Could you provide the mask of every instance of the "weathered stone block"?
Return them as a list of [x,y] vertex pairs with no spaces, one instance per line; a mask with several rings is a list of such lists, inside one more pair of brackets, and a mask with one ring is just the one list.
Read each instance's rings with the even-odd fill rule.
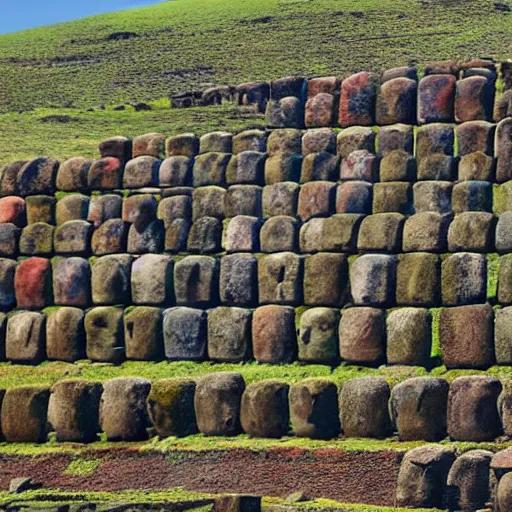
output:
[[419,163],[417,169],[417,179],[422,181],[427,180],[440,180],[451,181],[455,180],[457,160],[451,156],[438,153],[438,154],[429,155],[423,158]]
[[284,128],[288,127],[301,128],[304,126],[304,104],[302,98],[291,96],[277,100],[272,98],[267,104],[266,111],[266,122],[268,126],[276,128]]
[[226,171],[231,157],[231,153],[219,153],[211,152],[209,153],[201,154],[195,158],[193,169],[193,186],[197,187],[209,185],[224,185],[226,180]]
[[414,148],[414,136],[413,125],[396,124],[394,125],[380,127],[378,132],[379,152],[380,155],[385,156],[394,151],[400,150],[412,155]]
[[15,280],[16,262],[17,261],[5,258],[0,258],[0,309],[4,310],[8,310],[14,307],[16,302],[15,291]]
[[346,437],[385,438],[393,431],[388,409],[388,404],[390,397],[390,386],[383,377],[363,377],[346,381],[341,387],[339,395],[339,405],[341,428]]
[[226,181],[228,185],[237,184],[249,184],[262,185],[264,182],[264,176],[265,162],[267,157],[266,153],[257,151],[244,151],[231,157],[226,172]]
[[93,161],[82,157],[76,157],[67,160],[60,164],[56,177],[56,186],[58,190],[69,192],[82,191],[87,190],[87,175],[92,162]]
[[456,130],[458,146],[458,152],[459,156],[465,156],[475,152],[481,152],[487,155],[493,156],[494,137],[496,129],[496,125],[487,121],[475,120],[457,125]]
[[368,216],[363,219],[359,230],[358,243],[358,249],[361,251],[369,251],[400,252],[402,243],[402,234],[405,217],[399,213],[379,213],[377,214]]
[[40,157],[26,163],[19,171],[17,175],[17,185],[16,189],[18,194],[23,197],[28,195],[47,194],[52,194],[55,190],[55,183],[57,171],[59,167],[59,162],[54,159],[46,157]]
[[211,152],[228,153],[232,153],[232,141],[233,135],[228,132],[218,131],[208,133],[200,137],[200,148],[199,152],[202,154]]
[[431,352],[431,316],[428,310],[419,308],[400,308],[389,313],[386,320],[387,330],[387,340],[386,355],[388,364],[404,365],[409,366],[428,366]]
[[392,420],[396,427],[401,441],[412,441],[421,440],[429,442],[435,442],[444,439],[447,434],[447,408],[449,388],[448,382],[442,378],[422,377],[408,379],[394,386],[391,392],[390,409]]
[[36,365],[43,361],[46,358],[45,339],[46,315],[38,312],[20,312],[10,317],[7,322],[6,339],[6,356],[7,360],[17,363],[24,363]]
[[29,256],[38,255],[50,255],[53,251],[53,242],[54,226],[39,221],[38,223],[30,224],[23,229],[19,241],[19,250],[20,254]]
[[454,76],[446,74],[431,74],[421,79],[418,86],[418,122],[422,124],[426,123],[445,122],[453,122],[456,78]]
[[193,213],[193,220],[195,221],[202,217],[206,216],[221,219],[225,218],[225,209],[226,189],[216,186],[208,186],[194,189],[193,194],[193,201],[192,205]]
[[508,252],[512,251],[512,212],[504,212],[498,217],[498,221],[496,225],[496,250],[499,252]]
[[252,311],[236,307],[218,307],[208,312],[208,357],[210,360],[226,362],[239,362],[247,360],[251,352],[251,331]]
[[174,270],[174,286],[177,305],[211,305],[215,303],[217,299],[218,275],[218,267],[217,262],[213,257],[205,256],[188,256],[175,263]]
[[166,358],[170,360],[202,360],[206,355],[207,329],[207,313],[204,311],[187,307],[174,307],[164,311],[163,316],[163,330],[165,353]]
[[437,123],[433,123],[419,128],[417,133],[416,148],[416,155],[419,161],[420,161],[429,156],[440,154],[450,156],[454,154],[454,130],[452,125]]
[[264,152],[266,151],[267,134],[263,130],[251,129],[240,132],[232,137],[232,153],[236,155],[247,151]]
[[53,243],[55,252],[59,254],[85,254],[89,252],[91,236],[92,234],[92,225],[84,220],[74,220],[66,222],[55,229]]
[[120,218],[108,219],[94,230],[91,240],[91,249],[94,255],[101,256],[108,254],[119,253],[125,252],[127,249],[128,227],[126,223]]
[[322,307],[308,309],[301,315],[298,342],[298,359],[302,361],[323,364],[335,364],[339,359],[338,336],[338,328],[340,316],[339,310]]
[[199,153],[199,138],[190,133],[185,133],[169,137],[166,141],[166,150],[167,156],[183,156],[192,157]]
[[27,224],[42,222],[50,224],[55,224],[55,212],[56,198],[51,196],[41,195],[34,196],[30,196],[25,199],[25,204]]
[[499,122],[496,128],[494,152],[497,159],[496,172],[496,181],[499,183],[504,183],[512,178],[512,118],[506,118]]
[[127,252],[134,254],[155,253],[159,253],[163,252],[165,232],[163,222],[159,220],[153,220],[143,228],[140,231],[135,223],[131,225],[128,232],[127,247]]
[[260,218],[242,215],[238,215],[230,220],[227,226],[225,233],[224,245],[226,252],[230,253],[237,252],[258,252],[259,248],[259,233],[261,224],[259,219]]
[[381,82],[384,83],[388,81],[396,78],[403,77],[408,78],[413,80],[417,80],[417,71],[415,67],[403,66],[405,67],[398,67],[389,69],[384,71],[381,77]]
[[102,430],[110,441],[130,441],[143,440],[147,438],[146,428],[148,423],[146,408],[146,401],[151,389],[151,382],[145,379],[132,377],[121,377],[104,382],[99,411],[99,419]]
[[224,208],[226,217],[231,218],[239,215],[243,215],[255,217],[260,217],[262,212],[261,205],[262,188],[255,185],[233,185],[228,189],[224,199],[225,203]]
[[194,408],[194,397],[196,388],[196,384],[194,380],[185,378],[168,378],[164,379],[159,379],[153,382],[147,400],[147,408],[150,420],[158,436],[161,438],[172,436],[183,437],[197,433],[197,426]]
[[58,381],[52,387],[48,407],[48,420],[55,432],[57,442],[73,442],[86,443],[95,441],[100,430],[99,423],[99,408],[102,384],[78,379]]
[[375,152],[376,131],[369,127],[355,126],[353,127],[347,128],[339,132],[337,138],[337,149],[338,155],[345,160],[352,152],[359,150],[366,150],[371,153]]
[[360,72],[347,78],[342,82],[339,112],[339,122],[342,127],[355,126],[353,125],[368,126],[374,125],[375,120],[375,107],[379,78],[377,74],[366,72]]
[[457,81],[456,86],[454,109],[455,113],[455,122],[462,123],[467,121],[480,120],[488,121],[492,119],[492,115],[494,99],[494,83],[490,82],[485,76],[470,76]]
[[340,354],[341,358],[350,362],[366,365],[376,365],[384,360],[386,351],[385,346],[385,311],[380,309],[367,307],[360,307],[358,308],[350,308],[343,310],[339,328]]
[[294,360],[297,350],[297,344],[295,326],[295,313],[293,307],[285,306],[270,305],[257,308],[253,313],[252,328],[253,353],[256,360],[261,363],[288,363]]
[[37,257],[32,257],[20,262],[16,268],[14,282],[17,306],[20,309],[42,309],[52,304],[52,272],[50,260]]
[[187,156],[170,156],[161,162],[158,171],[158,183],[162,186],[190,186],[192,183],[192,173],[193,171],[194,159]]
[[486,284],[487,272],[485,255],[464,252],[451,255],[442,262],[442,294],[443,304],[447,306],[455,306],[474,303],[484,303],[486,299]]
[[267,153],[271,156],[278,154],[301,154],[302,148],[302,133],[300,130],[287,128],[287,129],[272,130],[267,140]]
[[370,182],[374,182],[378,180],[378,167],[379,161],[377,156],[366,150],[356,150],[351,153],[342,161],[340,169],[340,180],[360,180]]
[[281,215],[294,217],[296,215],[299,192],[300,188],[297,183],[288,182],[284,182],[266,186],[263,188],[262,199],[263,217],[271,217]]
[[390,182],[386,183],[376,183],[373,187],[373,205],[372,210],[374,214],[392,212],[396,212],[404,214],[411,213],[412,209],[412,192],[410,184],[406,182]]
[[487,304],[456,307],[443,309],[441,313],[439,327],[443,361],[444,365],[448,368],[486,368],[493,365],[495,360],[493,330],[494,318],[492,307]]
[[307,99],[305,110],[305,123],[306,127],[310,128],[330,126],[333,126],[334,122],[336,105],[336,97],[332,94],[321,92]]
[[357,240],[360,224],[365,215],[353,214],[337,214],[327,218],[315,218],[310,220],[301,227],[300,234],[300,248],[302,253],[331,252],[356,252],[357,246]]
[[257,260],[252,254],[232,254],[221,258],[220,273],[220,300],[224,304],[243,306],[253,306],[257,301]]
[[260,232],[260,248],[262,252],[271,253],[286,251],[295,252],[298,247],[299,223],[295,218],[281,215],[267,219],[262,226]]
[[288,252],[265,255],[258,259],[258,280],[259,300],[260,304],[274,304],[297,305],[301,304],[302,300],[302,290],[303,260],[299,255]]
[[163,359],[164,352],[162,326],[162,310],[155,307],[142,306],[133,308],[127,309],[124,316],[124,332],[126,348],[126,355],[127,359],[143,361],[158,361]]
[[387,153],[380,161],[380,166],[379,173],[381,182],[395,182],[406,181],[410,182],[415,181],[416,167],[416,159],[407,152],[399,149]]
[[390,125],[396,123],[402,123],[414,125],[416,120],[416,109],[417,81],[404,77],[398,77],[386,81],[379,87],[376,104],[376,124],[381,125]]
[[452,194],[452,206],[454,213],[459,213],[469,211],[473,211],[488,212],[492,211],[492,184],[485,181],[467,181],[456,184],[454,187]]
[[400,467],[397,483],[396,506],[417,508],[422,507],[443,507],[448,473],[456,457],[454,448],[435,445],[425,445],[411,450],[406,453]]
[[66,222],[76,220],[86,220],[88,216],[89,206],[89,197],[79,194],[70,194],[57,201],[55,213],[55,217],[57,225],[63,224]]
[[85,314],[83,310],[75,307],[61,307],[48,316],[46,327],[46,348],[48,359],[61,361],[72,362],[85,358],[85,348],[86,342],[85,335],[84,320]]
[[314,439],[330,439],[337,436],[340,431],[337,386],[332,382],[325,379],[306,379],[290,386],[289,395],[290,415],[293,432],[300,437],[308,437]]
[[442,214],[446,214],[451,213],[452,210],[451,199],[453,184],[447,181],[426,181],[415,183],[413,187],[414,205],[414,209],[416,213],[431,212],[436,212]]
[[494,341],[494,346],[497,365],[510,365],[512,362],[512,307],[505,307],[495,312]]
[[190,228],[187,240],[187,251],[205,254],[221,252],[222,248],[222,229],[223,231],[222,221],[216,218],[210,217],[201,217],[193,223]]
[[152,187],[159,184],[159,169],[162,161],[152,156],[136,156],[126,164],[123,175],[123,188],[129,189],[134,188]]
[[132,155],[133,159],[142,156],[151,156],[157,158],[162,158],[165,153],[165,144],[166,140],[165,135],[158,133],[151,133],[138,136],[133,139]]
[[331,182],[323,181],[315,181],[306,183],[301,186],[298,201],[298,205],[297,214],[304,222],[313,217],[326,217],[333,213],[335,200],[336,184]]
[[165,252],[177,253],[186,250],[187,242],[190,228],[190,221],[183,219],[174,219],[167,227],[165,231]]
[[464,212],[455,216],[454,220],[452,221],[448,230],[448,248],[450,252],[462,251],[491,252],[494,248],[495,219],[492,213],[480,212]]
[[23,227],[26,223],[25,201],[23,198],[14,196],[9,196],[0,198],[0,224],[11,223],[19,227]]
[[279,438],[287,434],[289,427],[289,410],[288,399],[289,385],[281,381],[277,380],[269,379],[250,384],[245,390],[242,397],[240,417],[243,430],[251,437],[258,437]]
[[24,386],[10,389],[6,392],[2,400],[1,421],[2,434],[7,442],[30,443],[44,443],[47,439],[47,412],[50,393],[49,387],[41,386]]
[[303,158],[300,179],[300,183],[306,183],[312,181],[336,181],[339,175],[339,165],[340,161],[339,157],[328,152],[310,153]]
[[17,179],[20,169],[28,162],[25,160],[18,160],[10,163],[1,168],[0,173],[0,196],[7,196],[16,195],[18,192]]
[[488,181],[493,181],[494,177],[494,161],[492,157],[484,154],[483,152],[475,152],[462,156],[459,162],[458,173],[459,181],[471,180]]
[[403,254],[398,257],[396,289],[396,301],[398,305],[418,306],[431,307],[439,304],[440,297],[441,271],[440,259],[437,255],[428,253],[419,252],[415,253]]
[[89,204],[89,210],[87,220],[97,227],[103,223],[111,219],[119,219],[122,215],[122,204],[123,200],[120,196],[113,194],[107,194],[99,196],[91,196]]
[[121,362],[125,357],[125,353],[123,329],[123,309],[109,306],[103,306],[101,307],[96,307],[88,311],[85,316],[86,348],[87,358],[93,361],[106,362],[117,364]]
[[346,181],[337,186],[336,205],[336,213],[348,213],[369,214],[372,210],[372,203],[373,187],[370,183],[363,181]]
[[352,264],[350,270],[350,283],[353,300],[356,305],[373,306],[381,306],[394,304],[395,298],[395,290],[396,260],[394,256],[378,254],[369,254],[358,257]]
[[403,230],[403,248],[404,252],[426,251],[433,252],[442,252],[446,249],[447,243],[447,233],[450,219],[437,212],[423,212],[410,216],[405,222]]
[[150,194],[139,194],[127,197],[123,200],[122,213],[122,221],[129,223],[134,224],[137,230],[143,231],[146,226],[156,218],[157,202],[154,196]]
[[305,257],[303,286],[304,304],[311,306],[321,306],[340,307],[344,304],[348,297],[348,261],[346,255],[331,253],[318,253]]
[[54,263],[53,274],[53,289],[54,301],[56,305],[86,308],[90,305],[91,299],[91,272],[89,263],[86,259],[79,257],[60,258]]
[[17,255],[18,249],[18,241],[20,237],[21,229],[15,226],[14,224],[9,223],[7,224],[0,224],[0,255],[13,257]]
[[334,155],[336,152],[336,133],[333,129],[327,128],[318,128],[316,129],[307,130],[303,135],[302,140],[302,152],[303,156],[307,156],[311,154],[326,153]]
[[[173,288],[173,261],[171,257],[166,255],[146,254],[134,260],[131,270],[131,293],[133,304],[144,305],[163,306],[171,303],[174,297]],[[130,285],[128,282],[126,292],[129,296]],[[128,271],[126,275],[130,280],[130,272]],[[131,265],[131,256],[129,261]]]
[[157,218],[163,221],[166,228],[176,219],[183,219],[190,220],[192,217],[192,201],[190,197],[185,195],[176,195],[178,196],[167,197],[163,199],[158,203]]
[[242,395],[245,389],[245,384],[241,374],[234,372],[220,372],[207,375],[198,380],[194,400],[194,405],[198,428],[201,433],[208,436],[231,436],[239,434],[241,430],[240,419],[240,414]]
[[121,255],[109,255],[98,258],[92,266],[92,275],[91,279],[92,295],[92,300],[95,305],[104,305],[127,304],[131,303],[130,288],[130,283],[131,269],[133,257],[131,255],[123,254]]
[[268,157],[265,162],[265,169],[264,173],[265,179],[265,184],[270,185],[283,182],[298,182],[300,178],[302,162],[302,156],[293,154],[279,153]]
[[113,157],[119,159],[123,164],[131,158],[132,154],[132,141],[125,137],[120,136],[116,136],[103,141],[99,145],[99,151],[102,158]]
[[96,190],[107,190],[121,188],[122,183],[123,165],[119,159],[114,157],[106,157],[93,161],[89,169],[87,176],[87,185],[89,189]]
[[479,376],[459,377],[451,383],[448,401],[448,433],[451,438],[457,441],[466,441],[477,442],[492,441],[502,433],[502,427],[498,411],[497,402],[502,389],[501,383],[496,377]]

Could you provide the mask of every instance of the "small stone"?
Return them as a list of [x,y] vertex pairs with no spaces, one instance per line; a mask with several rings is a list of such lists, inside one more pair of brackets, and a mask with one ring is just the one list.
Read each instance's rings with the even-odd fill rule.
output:
[[486,252],[492,252],[494,245],[495,219],[492,213],[480,212],[464,212],[455,216],[454,220],[452,221],[448,230],[448,250],[451,252],[463,251]]
[[451,255],[442,262],[442,294],[443,304],[447,306],[455,306],[476,303],[484,303],[486,299],[486,284],[487,272],[485,255],[464,252]]
[[37,257],[33,257],[21,261],[16,268],[14,284],[15,288],[17,307],[20,309],[36,309],[40,310],[52,304],[52,272],[50,260]]
[[57,254],[86,254],[89,250],[92,231],[92,225],[84,220],[72,220],[74,221],[69,221],[57,227],[54,232],[54,249]]
[[457,441],[467,441],[476,442],[493,441],[502,434],[502,427],[498,411],[497,402],[502,389],[500,381],[496,377],[478,376],[458,377],[451,383],[448,401],[448,433],[451,438]]
[[0,224],[11,223],[19,227],[23,227],[26,223],[25,200],[20,197],[12,196],[0,198]]
[[438,304],[440,300],[441,266],[439,257],[434,254],[420,252],[416,253],[402,254],[398,256],[396,290],[396,301],[398,305],[432,307]]
[[245,384],[241,374],[234,372],[219,372],[207,375],[198,380],[194,400],[194,405],[199,431],[206,436],[234,436],[241,432],[240,415],[242,395],[245,389]]
[[126,252],[127,248],[128,228],[126,223],[121,218],[115,218],[106,221],[94,230],[91,240],[91,249],[94,255],[99,256],[110,254],[121,253]]
[[338,394],[336,385],[331,381],[324,379],[316,379],[310,378],[291,385],[289,392],[290,415],[292,427],[294,434],[300,437],[307,437],[313,439],[331,439],[337,436],[340,431],[338,404]]
[[193,183],[194,187],[199,187],[209,185],[217,185],[221,186],[225,184],[227,167],[231,158],[231,153],[219,153],[211,152],[209,153],[201,154],[195,158],[193,169]]
[[350,283],[353,300],[355,305],[372,306],[383,306],[393,304],[395,299],[394,295],[396,259],[392,256],[377,254],[369,254],[358,257],[352,264],[350,270]]
[[323,364],[335,364],[339,359],[338,336],[338,327],[340,318],[340,314],[338,310],[322,307],[308,309],[301,315],[298,342],[298,359],[305,362]]
[[132,156],[134,159],[140,156],[148,155],[157,158],[163,157],[165,152],[165,142],[166,140],[165,135],[158,133],[149,133],[134,138],[133,141]]
[[225,215],[228,219],[239,215],[243,215],[255,217],[261,217],[262,210],[261,205],[262,188],[255,185],[234,185],[229,188],[225,197]]
[[91,271],[89,263],[86,259],[79,257],[60,258],[55,262],[53,270],[53,289],[54,301],[56,305],[65,306],[72,306],[86,308],[90,305],[91,299]]
[[220,274],[220,282],[219,286],[220,292],[220,299],[223,304],[242,306],[254,306],[257,302],[257,260],[252,254],[233,254],[221,257]]
[[190,133],[186,133],[169,137],[166,141],[166,150],[167,156],[182,156],[193,157],[199,153],[199,138]]
[[448,382],[442,378],[422,377],[408,379],[394,386],[391,392],[390,407],[393,422],[396,426],[401,441],[415,441],[420,440],[430,442],[440,441],[447,436],[447,408],[449,388]]
[[378,166],[379,162],[378,157],[366,150],[355,150],[342,161],[340,169],[340,180],[354,180],[372,182],[372,183],[378,180]]
[[259,248],[259,233],[261,224],[259,219],[260,218],[242,215],[238,215],[230,220],[225,231],[224,247],[228,253],[239,252],[258,252]]
[[417,81],[404,77],[398,77],[386,81],[380,86],[376,103],[376,124],[381,125],[388,125],[396,123],[415,124],[416,116]]
[[352,152],[360,150],[365,150],[371,153],[375,152],[376,131],[369,127],[356,126],[344,129],[338,133],[337,140],[337,150],[338,154],[342,159],[346,159]]
[[375,308],[363,307],[345,309],[342,314],[339,329],[340,355],[342,359],[353,363],[365,365],[377,365],[385,359],[385,311]]
[[46,358],[45,343],[45,339],[46,315],[38,312],[20,312],[10,317],[7,322],[6,339],[6,356],[7,360],[17,363],[23,363],[36,365],[42,362]]
[[289,252],[265,255],[258,259],[258,280],[259,300],[260,304],[280,304],[299,305],[302,300],[302,291],[303,261],[298,255]]
[[247,184],[262,185],[264,182],[264,176],[265,162],[267,157],[267,153],[256,151],[244,151],[231,157],[226,172],[226,181],[228,185],[237,184]]
[[303,135],[301,131],[296,129],[279,129],[277,130],[272,130],[267,140],[267,151],[270,156],[282,153],[287,154],[301,154],[302,150],[302,137]]
[[431,74],[421,79],[418,86],[418,122],[422,124],[440,122],[453,122],[456,78],[452,75],[440,74]]
[[313,217],[327,217],[334,212],[336,185],[333,183],[325,181],[315,181],[306,183],[301,186],[298,201],[297,214],[302,221],[306,221]]
[[129,304],[130,300],[130,283],[131,269],[133,257],[125,254],[123,255],[109,255],[98,258],[92,266],[91,286],[92,290],[92,300],[95,305],[104,305]]
[[414,203],[414,209],[416,213],[435,212],[442,214],[447,214],[452,212],[451,198],[453,186],[451,182],[443,181],[424,181],[415,183],[413,187]]
[[346,381],[341,387],[339,397],[339,405],[341,428],[345,436],[350,437],[375,438],[385,438],[393,431],[388,409],[388,402],[390,398],[390,386],[383,377],[363,377]]
[[27,222],[29,225],[34,223],[43,222],[49,224],[55,224],[55,213],[56,197],[41,195],[37,196],[30,196],[25,199],[25,203]]
[[353,125],[366,126],[370,126],[374,124],[374,116],[379,78],[377,74],[366,72],[360,72],[349,77],[343,80],[341,88],[341,94],[339,110],[339,122],[342,127],[355,126]]
[[20,254],[29,256],[38,255],[50,255],[53,251],[53,242],[54,226],[41,222],[31,224],[23,229],[19,241],[19,248]]
[[96,190],[105,190],[121,188],[122,182],[122,175],[123,169],[121,161],[117,158],[113,157],[106,157],[92,162],[87,175],[87,185],[89,189]]
[[225,208],[226,190],[217,186],[208,186],[199,188],[193,190],[193,202],[192,206],[193,210],[193,220],[195,221],[202,217],[206,216],[221,219],[225,218]]
[[162,161],[152,156],[136,156],[126,164],[123,175],[123,188],[130,189],[156,186],[159,182],[159,169]]
[[346,181],[337,186],[336,207],[336,213],[348,213],[369,214],[372,210],[372,201],[373,187],[370,183],[363,181]]
[[85,314],[83,310],[73,307],[61,307],[48,316],[46,328],[46,347],[48,359],[51,360],[66,361],[71,363],[85,358],[85,348],[86,342],[85,335],[84,320]]
[[295,217],[297,210],[297,206],[300,187],[297,183],[285,182],[272,185],[268,185],[263,188],[262,199],[263,217],[272,217],[281,215]]
[[170,186],[174,187],[189,186],[192,184],[192,178],[194,159],[186,156],[170,156],[161,162],[158,171],[158,183],[162,186]]
[[176,301],[177,305],[185,305],[206,306],[215,304],[218,296],[218,266],[217,262],[213,257],[205,256],[187,256],[174,264],[174,286]]
[[163,316],[163,328],[165,352],[166,358],[170,360],[203,360],[206,355],[207,327],[207,315],[205,311],[200,310],[187,307],[174,307],[164,311]]
[[164,438],[172,436],[185,437],[198,432],[194,407],[194,397],[196,388],[196,384],[194,380],[185,378],[167,378],[165,379],[159,379],[153,382],[147,400],[147,408],[150,420],[157,434],[160,438]]
[[30,195],[45,194],[52,194],[55,190],[55,183],[59,162],[54,159],[46,157],[40,157],[26,163],[19,171],[17,175],[17,193],[22,197]]
[[151,388],[151,382],[141,378],[129,377],[125,378],[121,377],[104,382],[99,411],[99,419],[102,431],[106,434],[109,441],[130,441],[143,440],[147,438],[146,428],[148,421],[146,409],[146,401]]
[[424,212],[422,213],[417,213],[407,218],[404,225],[403,232],[403,252],[410,252],[423,251],[432,252],[442,252],[446,249],[447,243],[447,233],[450,220],[440,213],[434,212]]
[[114,219],[120,219],[122,215],[122,204],[123,200],[120,196],[113,194],[107,194],[99,196],[91,196],[89,204],[89,210],[87,220],[97,227],[109,220]]
[[10,389],[6,391],[2,401],[1,418],[1,423],[2,433],[5,440],[10,443],[44,443],[47,439],[47,412],[50,393],[50,388],[43,386],[24,386]]
[[146,361],[159,361],[163,359],[164,352],[162,326],[162,310],[154,307],[140,306],[125,311],[124,320],[124,332],[126,348],[126,357],[131,360]]
[[76,379],[59,381],[52,386],[48,409],[48,420],[55,432],[57,442],[73,442],[86,443],[95,441],[100,430],[99,423],[99,406],[102,389],[102,384]]
[[394,310],[389,313],[386,320],[387,342],[386,351],[387,363],[390,364],[410,366],[420,366],[427,367],[429,363],[431,352],[432,339],[431,326],[431,315],[427,309],[407,307]]
[[271,217],[265,221],[260,230],[260,248],[263,253],[273,253],[287,251],[296,252],[298,247],[299,231],[299,223],[294,217],[280,215],[279,216]]
[[55,218],[58,226],[72,220],[86,220],[88,216],[89,206],[89,197],[79,194],[70,194],[57,201]]
[[167,227],[165,231],[165,251],[167,252],[176,253],[184,251],[186,249],[190,226],[190,221],[183,219],[174,219]]
[[121,362],[124,358],[125,354],[123,330],[123,310],[120,308],[109,306],[91,308],[85,315],[86,345],[87,358],[93,361],[106,362],[117,364]]
[[288,306],[269,305],[257,308],[253,313],[252,330],[252,337],[254,357],[259,363],[289,363],[295,359],[297,348],[297,344],[295,326],[295,313],[293,308]]
[[243,430],[251,437],[280,438],[288,433],[289,425],[289,410],[288,399],[289,385],[281,381],[269,379],[250,384],[245,390],[242,397],[240,417]]

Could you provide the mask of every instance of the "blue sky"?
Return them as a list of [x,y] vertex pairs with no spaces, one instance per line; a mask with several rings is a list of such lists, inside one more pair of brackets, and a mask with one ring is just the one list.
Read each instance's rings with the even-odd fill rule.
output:
[[1,9],[0,24],[0,33],[12,32],[33,27],[68,21],[91,15],[157,3],[162,0],[42,0],[0,0]]

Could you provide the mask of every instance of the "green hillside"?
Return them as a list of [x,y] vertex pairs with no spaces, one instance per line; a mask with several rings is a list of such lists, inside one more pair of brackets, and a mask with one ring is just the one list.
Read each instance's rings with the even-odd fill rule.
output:
[[173,0],[153,6],[93,17],[73,22],[0,36],[0,111],[22,110],[37,107],[94,107],[166,97],[171,93],[209,83],[239,83],[244,81],[275,78],[289,74],[323,75],[336,73],[341,75],[365,69],[379,70],[412,61],[483,56],[506,58],[512,56],[512,16],[506,3],[486,0]]

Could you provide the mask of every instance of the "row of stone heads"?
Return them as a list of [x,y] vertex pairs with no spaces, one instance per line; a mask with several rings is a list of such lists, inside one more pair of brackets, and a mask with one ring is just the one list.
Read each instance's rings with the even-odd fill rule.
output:
[[[174,107],[221,104],[224,100],[239,105],[255,105],[258,111],[266,111],[266,124],[271,127],[317,127],[365,125],[387,125],[396,123],[419,124],[435,122],[462,122],[474,120],[500,120],[510,112],[510,71],[507,63],[497,65],[491,60],[475,59],[465,63],[450,61],[427,64],[423,78],[419,80],[416,67],[402,67],[390,69],[381,74],[369,72],[360,72],[342,79],[338,76],[307,78],[300,76],[291,76],[267,82],[257,82],[242,84],[234,87],[224,86],[210,88],[201,93],[183,93],[170,97]],[[505,85],[505,94],[500,94],[495,86],[499,77]]]
[[316,439],[333,439],[342,434],[347,437],[384,439],[397,433],[400,440],[439,441],[448,437],[454,441],[492,442],[504,434],[510,435],[511,422],[510,391],[503,387],[499,379],[485,376],[459,377],[450,384],[442,378],[428,377],[411,378],[391,387],[384,377],[363,377],[345,381],[339,387],[327,379],[307,379],[291,385],[278,379],[262,380],[246,385],[241,374],[234,372],[219,372],[196,378],[161,379],[153,382],[140,378],[125,377],[108,380],[102,384],[83,380],[63,380],[50,387],[16,387],[2,392],[1,422],[2,434],[7,442],[43,442],[47,441],[48,421],[56,434],[57,441],[92,442],[101,431],[112,441],[132,441],[148,439],[148,432],[162,437],[190,435],[199,432],[207,436],[233,436],[245,432],[252,437],[279,438],[289,434]]
[[394,125],[376,130],[369,127],[353,127],[336,132],[331,129],[298,130],[280,129],[270,132],[251,130],[234,135],[227,132],[214,132],[198,137],[192,134],[182,134],[167,138],[162,134],[147,134],[131,140],[124,137],[114,137],[99,144],[101,159],[93,160],[77,157],[61,163],[45,156],[29,161],[17,161],[5,166],[0,173],[0,196],[51,194],[57,190],[68,192],[123,189],[195,187],[210,185],[226,186],[240,184],[269,185],[285,181],[294,182],[352,180],[366,181],[469,180],[507,182],[510,176],[512,118],[506,118],[497,125],[482,121],[468,122],[458,126],[436,123],[415,129],[412,125]]
[[[342,362],[375,368],[381,364],[430,367],[441,364],[450,369],[486,369],[496,364],[512,366],[512,306],[495,310],[488,304],[444,308],[435,314],[436,324],[432,323],[432,312],[425,308],[406,307],[389,310],[365,306],[342,309],[318,307],[295,310],[291,306],[267,305],[252,309],[223,306],[206,310],[183,306],[166,309],[152,306],[135,306],[124,309],[118,306],[99,306],[86,310],[66,306],[43,312],[23,311],[9,315],[1,314],[0,346],[2,359],[21,364],[38,364],[46,359],[73,362],[87,358],[96,362],[119,364],[125,360],[152,361],[205,361],[238,363],[253,360],[260,363],[281,364],[295,362],[336,366]],[[433,340],[437,337],[442,357],[432,357]]]

